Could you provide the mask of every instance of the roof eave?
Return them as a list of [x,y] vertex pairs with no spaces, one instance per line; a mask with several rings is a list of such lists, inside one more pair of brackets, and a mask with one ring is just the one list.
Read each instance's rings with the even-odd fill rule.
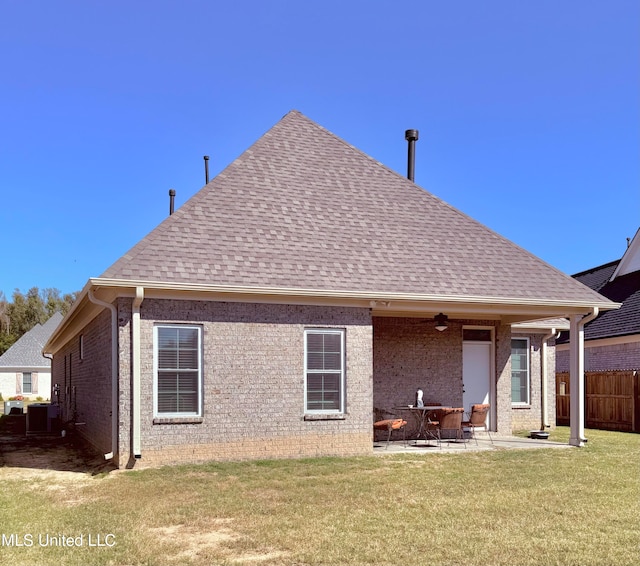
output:
[[65,336],[68,330],[78,318],[88,301],[87,295],[93,285],[90,279],[77,296],[75,301],[65,316],[52,333],[43,347],[42,351],[43,355],[49,355],[54,353],[57,349],[56,344],[60,342],[60,338]]
[[614,310],[622,305],[602,297],[602,300],[576,300],[505,297],[462,295],[448,295],[379,291],[340,290],[285,287],[268,287],[170,282],[101,278],[91,278],[88,284],[95,289],[129,289],[129,293],[134,293],[137,287],[142,287],[146,290],[182,293],[199,293],[227,295],[249,295],[283,297],[307,297],[351,299],[371,301],[404,301],[460,304],[544,306],[577,309],[581,311],[585,309],[590,310],[596,307],[602,310]]
[[596,301],[513,298],[485,296],[452,296],[431,294],[274,287],[258,287],[104,278],[91,278],[79,294],[75,303],[44,346],[43,353],[54,353],[61,346],[69,332],[77,332],[103,309],[89,300],[88,296],[90,289],[103,301],[112,302],[119,297],[135,297],[137,287],[143,287],[145,298],[216,300],[230,302],[245,302],[354,307],[359,308],[370,308],[373,316],[433,316],[440,311],[461,318],[494,319],[506,324],[589,313],[598,307],[599,311],[617,309],[622,305],[608,300]]

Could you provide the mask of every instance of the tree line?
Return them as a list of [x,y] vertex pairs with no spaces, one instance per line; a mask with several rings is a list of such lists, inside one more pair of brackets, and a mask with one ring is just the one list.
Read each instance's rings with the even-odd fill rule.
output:
[[63,294],[56,288],[41,289],[33,286],[25,295],[17,289],[13,292],[12,301],[8,301],[0,290],[0,356],[24,334],[30,330],[38,324],[44,324],[55,312],[59,312],[64,316],[69,310],[77,297],[77,293]]

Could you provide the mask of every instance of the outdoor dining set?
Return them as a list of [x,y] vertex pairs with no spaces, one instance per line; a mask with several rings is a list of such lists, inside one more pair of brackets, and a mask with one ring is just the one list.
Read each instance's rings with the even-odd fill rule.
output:
[[473,404],[469,412],[465,412],[465,408],[457,408],[433,403],[423,404],[419,398],[416,405],[393,407],[393,413],[386,412],[389,418],[376,419],[373,425],[374,432],[387,432],[386,441],[388,447],[394,432],[401,433],[405,445],[411,440],[413,446],[435,446],[430,442],[435,441],[441,449],[442,441],[451,442],[460,442],[465,443],[472,438],[477,444],[476,429],[484,429],[493,443],[487,423],[487,418],[490,408],[490,404]]

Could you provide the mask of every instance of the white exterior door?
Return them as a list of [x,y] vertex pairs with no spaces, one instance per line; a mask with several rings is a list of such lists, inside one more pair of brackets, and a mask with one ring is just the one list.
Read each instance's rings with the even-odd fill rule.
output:
[[487,423],[491,428],[491,414],[494,408],[491,398],[492,342],[466,341],[463,344],[463,402],[465,411],[470,411],[471,404],[488,403],[492,405],[491,410],[487,418]]

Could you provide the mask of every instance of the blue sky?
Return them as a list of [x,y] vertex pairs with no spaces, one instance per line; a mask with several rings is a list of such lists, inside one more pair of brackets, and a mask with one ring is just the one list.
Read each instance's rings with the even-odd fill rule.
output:
[[0,226],[2,230],[0,289],[9,299],[16,287],[23,292],[34,286],[72,292],[103,272],[168,214],[168,189],[175,188],[177,208],[204,185],[203,154],[211,155],[210,174],[215,176],[291,109],[296,109],[392,169],[406,173],[406,128],[420,130],[416,153],[416,183],[568,274],[619,258],[640,224],[640,1],[540,0],[533,2],[460,0],[456,2],[356,0],[290,1],[174,1],[0,0],[0,133]]

